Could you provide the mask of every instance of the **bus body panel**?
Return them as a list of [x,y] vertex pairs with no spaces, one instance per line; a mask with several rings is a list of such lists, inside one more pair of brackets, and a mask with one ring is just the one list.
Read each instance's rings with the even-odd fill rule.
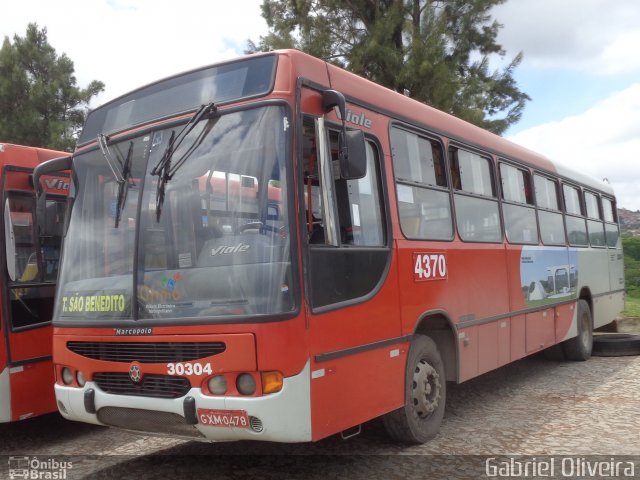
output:
[[[52,334],[50,311],[47,318],[38,318],[37,324],[14,327],[10,316],[16,316],[14,320],[19,326],[24,323],[19,311],[12,312],[13,299],[9,294],[7,274],[3,271],[2,290],[3,305],[0,320],[0,331],[2,335],[0,346],[0,422],[16,421],[56,410],[54,390],[50,387],[54,384],[53,365],[51,356]],[[11,192],[24,198],[33,196],[33,185],[31,174],[33,168],[46,160],[68,155],[64,152],[4,143],[0,143],[0,166],[3,176],[1,180],[4,187],[3,200]],[[45,176],[44,188],[49,193],[62,196],[67,194],[69,184],[66,178]],[[28,290],[12,287],[11,295],[23,296]],[[33,227],[30,212],[26,217],[18,219],[25,225]],[[37,308],[39,313],[44,313],[47,309],[46,302]],[[6,255],[3,250],[1,264],[6,266]],[[40,288],[52,288],[52,283]],[[29,281],[25,273],[23,281]],[[2,235],[4,247],[6,241]],[[2,211],[6,211],[3,204]]]
[[10,368],[11,404],[11,421],[21,420],[38,415],[55,411],[55,394],[51,387],[54,383],[54,370],[51,358],[46,360]]
[[[458,241],[447,243],[432,243],[398,240],[400,304],[402,308],[403,334],[415,332],[417,322],[425,311],[445,310],[455,326],[459,357],[459,371],[456,381],[463,381],[502,365],[507,356],[508,338],[504,323],[492,322],[488,325],[477,325],[478,321],[509,313],[508,281],[505,250],[486,244],[463,244]],[[438,278],[428,281],[416,280],[416,255],[446,255],[446,278]]]
[[[400,408],[404,404],[403,382],[408,342],[403,337],[399,299],[397,257],[390,248],[382,247],[381,252],[387,251],[389,265],[381,274],[378,285],[369,294],[367,298],[355,298],[343,306],[338,305],[315,312],[313,308],[308,312],[308,334],[311,359],[311,394],[313,439],[318,440],[339,431],[347,429],[380,414]],[[313,118],[324,116],[321,93],[312,88],[302,88],[300,104],[301,115]],[[386,117],[359,107],[356,114],[371,121],[365,132],[384,142],[388,123]],[[305,69],[303,65],[296,65],[300,74],[322,87],[329,88],[325,70],[320,69],[314,77],[314,69]],[[315,255],[324,255],[327,264],[336,265],[350,254],[345,250],[333,252],[328,249],[315,251]],[[355,277],[368,274],[365,265],[360,265],[356,262],[347,274]],[[326,118],[338,126],[340,121],[334,112],[328,112]],[[381,164],[385,161],[382,150],[378,159]],[[332,289],[329,281],[320,288]],[[392,245],[392,238],[386,238],[387,244]],[[388,172],[388,168],[381,168],[381,172]],[[308,280],[304,286],[311,288]],[[313,268],[310,261],[306,268]]]
[[[220,343],[225,346],[222,352],[192,360],[152,362],[147,361],[141,362],[141,369],[143,374],[150,374],[167,375],[171,363],[199,363],[203,365],[209,365],[212,373],[220,373],[244,371],[252,372],[257,370],[255,342],[255,336],[249,332],[240,334],[192,335],[158,335],[128,338],[110,338],[110,343],[124,349],[127,343],[134,341],[144,347],[140,349],[149,350],[164,344],[174,344],[195,342],[200,343]],[[92,350],[98,350],[100,345],[105,343],[104,338],[85,335],[55,335],[54,340],[55,351],[60,353],[56,355],[56,364],[81,365],[81,369],[87,378],[92,378],[94,374],[103,371],[128,373],[132,362],[121,359],[117,360],[109,360],[103,354]],[[208,374],[203,371],[199,374],[191,373],[189,379],[192,386],[199,385]],[[71,348],[72,343],[77,346]],[[90,353],[83,354],[84,350]]]

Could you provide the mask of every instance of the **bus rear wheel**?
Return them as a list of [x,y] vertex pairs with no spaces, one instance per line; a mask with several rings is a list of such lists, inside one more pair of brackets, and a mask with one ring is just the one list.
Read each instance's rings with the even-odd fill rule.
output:
[[566,359],[574,361],[583,361],[588,360],[591,356],[593,344],[593,328],[591,312],[588,303],[584,300],[580,299],[577,303],[577,322],[578,332],[577,336],[565,341],[562,345]]
[[431,338],[419,335],[412,342],[407,361],[405,384],[405,406],[384,416],[383,421],[388,432],[393,439],[405,443],[419,444],[427,442],[435,437],[441,425],[445,410],[446,392],[446,379],[444,365],[436,345]]

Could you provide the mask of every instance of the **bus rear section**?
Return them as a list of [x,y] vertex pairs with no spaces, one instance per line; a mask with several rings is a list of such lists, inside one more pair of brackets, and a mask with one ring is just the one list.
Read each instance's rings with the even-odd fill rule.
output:
[[60,247],[64,216],[64,204],[69,185],[68,178],[59,175],[43,178],[44,187],[49,194],[45,206],[49,214],[48,221],[40,231],[34,220],[36,207],[32,176],[33,168],[46,160],[69,155],[64,152],[0,143],[0,159],[2,194],[3,236],[3,265],[0,283],[3,301],[0,320],[0,422],[11,422],[55,411],[56,407],[52,384],[54,379],[52,361],[52,332],[51,321],[53,310],[55,285],[60,257]]

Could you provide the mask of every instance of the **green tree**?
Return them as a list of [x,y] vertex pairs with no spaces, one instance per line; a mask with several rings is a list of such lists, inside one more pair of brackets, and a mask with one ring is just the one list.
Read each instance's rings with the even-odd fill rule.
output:
[[72,60],[65,54],[58,56],[55,50],[48,42],[46,28],[39,29],[37,24],[33,23],[28,25],[25,37],[14,35],[13,43],[6,36],[0,50],[0,141],[71,151],[75,147],[77,133],[84,123],[90,99],[104,89],[104,83],[94,80],[84,89],[78,88]]
[[492,57],[504,61],[505,51],[497,42],[497,34],[502,25],[491,20],[490,9],[507,0],[263,0],[262,13],[271,31],[256,43],[249,40],[248,52],[287,48],[296,48],[332,62],[376,82],[499,134],[521,118],[528,95],[519,90],[513,77],[514,70],[522,60],[522,53],[518,53],[505,67],[491,70],[490,63]]

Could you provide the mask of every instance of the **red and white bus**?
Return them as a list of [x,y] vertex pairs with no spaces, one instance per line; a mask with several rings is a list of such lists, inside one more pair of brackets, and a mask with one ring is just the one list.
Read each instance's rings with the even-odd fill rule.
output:
[[593,329],[611,322],[623,307],[624,283],[614,192],[608,186],[478,128],[301,52],[282,51],[254,55],[181,74],[138,89],[90,112],[73,159],[53,161],[37,169],[36,175],[72,169],[70,221],[65,235],[54,317],[55,390],[59,409],[65,418],[134,430],[216,440],[315,441],[340,432],[354,433],[363,422],[382,415],[394,439],[421,443],[435,436],[444,415],[447,381],[461,382],[549,347],[568,359],[583,360],[590,356]]
[[45,189],[49,194],[46,206],[48,224],[43,224],[43,232],[38,232],[35,223],[35,201],[32,172],[35,166],[53,158],[70,155],[66,153],[39,148],[0,143],[0,175],[4,234],[0,236],[5,254],[0,256],[3,266],[0,278],[2,305],[0,312],[0,423],[20,420],[56,410],[54,390],[50,386],[54,380],[52,361],[52,333],[51,320],[53,311],[55,283],[58,270],[65,199],[69,183],[68,178],[50,177],[43,179]]

